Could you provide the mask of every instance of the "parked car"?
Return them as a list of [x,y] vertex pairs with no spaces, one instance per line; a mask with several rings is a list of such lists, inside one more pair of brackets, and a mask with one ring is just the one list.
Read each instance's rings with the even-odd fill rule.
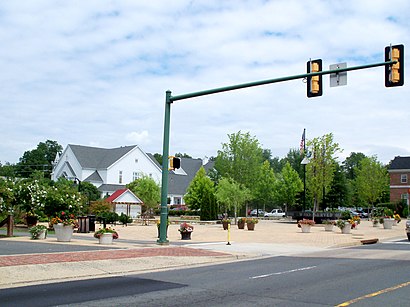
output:
[[410,220],[407,220],[406,225],[406,231],[409,242],[410,240]]
[[[252,216],[264,216],[265,212],[264,210],[260,209],[255,209],[251,211],[250,214]],[[258,210],[258,214],[257,212]]]
[[286,216],[285,212],[280,209],[273,209],[269,212],[266,212],[264,215],[264,217],[276,217],[281,218],[279,217],[284,217]]

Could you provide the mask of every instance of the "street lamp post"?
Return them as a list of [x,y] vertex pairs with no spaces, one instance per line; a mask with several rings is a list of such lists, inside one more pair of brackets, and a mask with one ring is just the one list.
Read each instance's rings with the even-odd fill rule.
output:
[[301,162],[301,163],[303,166],[304,176],[303,180],[304,188],[303,205],[302,218],[304,218],[304,214],[306,209],[306,166],[309,162],[309,160],[306,156],[305,150],[304,153],[305,156]]

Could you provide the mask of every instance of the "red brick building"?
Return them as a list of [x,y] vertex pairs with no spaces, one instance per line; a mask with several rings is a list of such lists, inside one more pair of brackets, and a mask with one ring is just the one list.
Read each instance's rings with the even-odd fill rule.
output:
[[403,199],[407,200],[409,196],[410,182],[410,157],[401,157],[399,156],[394,158],[388,170],[390,178],[390,202],[397,202]]

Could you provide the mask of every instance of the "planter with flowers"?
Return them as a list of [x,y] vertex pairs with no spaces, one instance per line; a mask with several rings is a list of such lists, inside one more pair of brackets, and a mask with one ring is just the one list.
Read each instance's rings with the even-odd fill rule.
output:
[[47,233],[47,227],[43,225],[38,224],[38,225],[31,227],[29,231],[31,235],[31,239],[35,240],[36,239],[46,239]]
[[181,240],[191,240],[191,234],[193,231],[194,227],[191,225],[185,222],[184,222],[180,224],[180,228],[178,230],[181,234]]
[[246,218],[242,217],[238,219],[237,226],[238,224],[238,229],[244,229],[246,221]]
[[352,229],[356,229],[359,227],[356,227],[360,224],[361,220],[359,216],[353,216],[352,220],[351,218],[352,222]]
[[223,228],[224,230],[228,230],[228,225],[232,224],[231,223],[231,220],[228,218],[223,218],[222,221]]
[[72,214],[68,214],[64,211],[59,214],[59,216],[52,218],[49,224],[50,224],[50,228],[52,227],[54,228],[57,239],[57,241],[62,242],[70,242],[73,234],[74,228],[79,226],[78,225],[77,220],[76,220],[74,215]]
[[373,218],[372,221],[373,227],[378,227],[379,225],[379,218]]
[[394,215],[392,210],[390,209],[385,208],[384,211],[384,216],[380,218],[380,223],[382,223],[385,230],[386,229],[392,229],[392,227],[394,223],[395,219],[393,217]]
[[255,223],[256,224],[260,221],[256,218],[247,218],[246,221],[247,229],[251,231],[253,231],[255,227]]
[[321,223],[324,225],[325,231],[330,232],[332,232],[335,225],[336,224],[335,221],[329,220],[325,220]]
[[99,244],[111,244],[113,243],[113,239],[118,239],[119,237],[118,233],[112,228],[108,227],[109,228],[104,228],[100,229],[94,233],[94,237],[99,239]]
[[303,219],[298,222],[298,227],[300,227],[302,231],[302,233],[310,233],[311,227],[315,225],[315,224],[314,220],[307,219]]
[[348,221],[339,219],[336,223],[336,226],[341,230],[342,234],[350,234],[352,227],[352,223],[351,225],[350,220]]

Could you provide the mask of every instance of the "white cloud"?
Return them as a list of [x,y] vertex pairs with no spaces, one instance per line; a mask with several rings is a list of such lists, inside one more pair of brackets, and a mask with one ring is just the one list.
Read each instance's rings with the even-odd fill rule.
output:
[[[322,0],[232,1],[174,1],[172,6],[164,6],[161,1],[126,1],[112,2],[90,1],[53,2],[37,0],[29,2],[7,1],[0,2],[0,62],[2,69],[0,76],[0,128],[4,137],[0,145],[0,161],[17,162],[25,151],[36,147],[39,142],[52,139],[64,146],[68,144],[98,144],[103,147],[115,147],[138,143],[148,152],[162,152],[165,91],[169,89],[176,95],[229,85],[304,73],[308,58],[322,58],[326,69],[331,64],[347,61],[349,66],[383,61],[384,45],[400,43],[410,46],[410,2],[405,0],[329,1]],[[335,139],[345,151],[361,151],[367,154],[376,154],[386,162],[396,154],[410,153],[407,133],[410,129],[408,104],[409,88],[406,81],[402,88],[385,89],[383,67],[348,73],[348,86],[329,89],[328,77],[324,77],[324,94],[321,98],[306,99],[306,84],[298,80],[176,102],[172,104],[171,121],[171,151],[189,153],[193,157],[214,156],[228,133],[248,131],[276,156],[284,156],[289,148],[297,147],[304,127],[310,138],[330,132],[334,133]],[[404,69],[409,72],[407,56]]]

